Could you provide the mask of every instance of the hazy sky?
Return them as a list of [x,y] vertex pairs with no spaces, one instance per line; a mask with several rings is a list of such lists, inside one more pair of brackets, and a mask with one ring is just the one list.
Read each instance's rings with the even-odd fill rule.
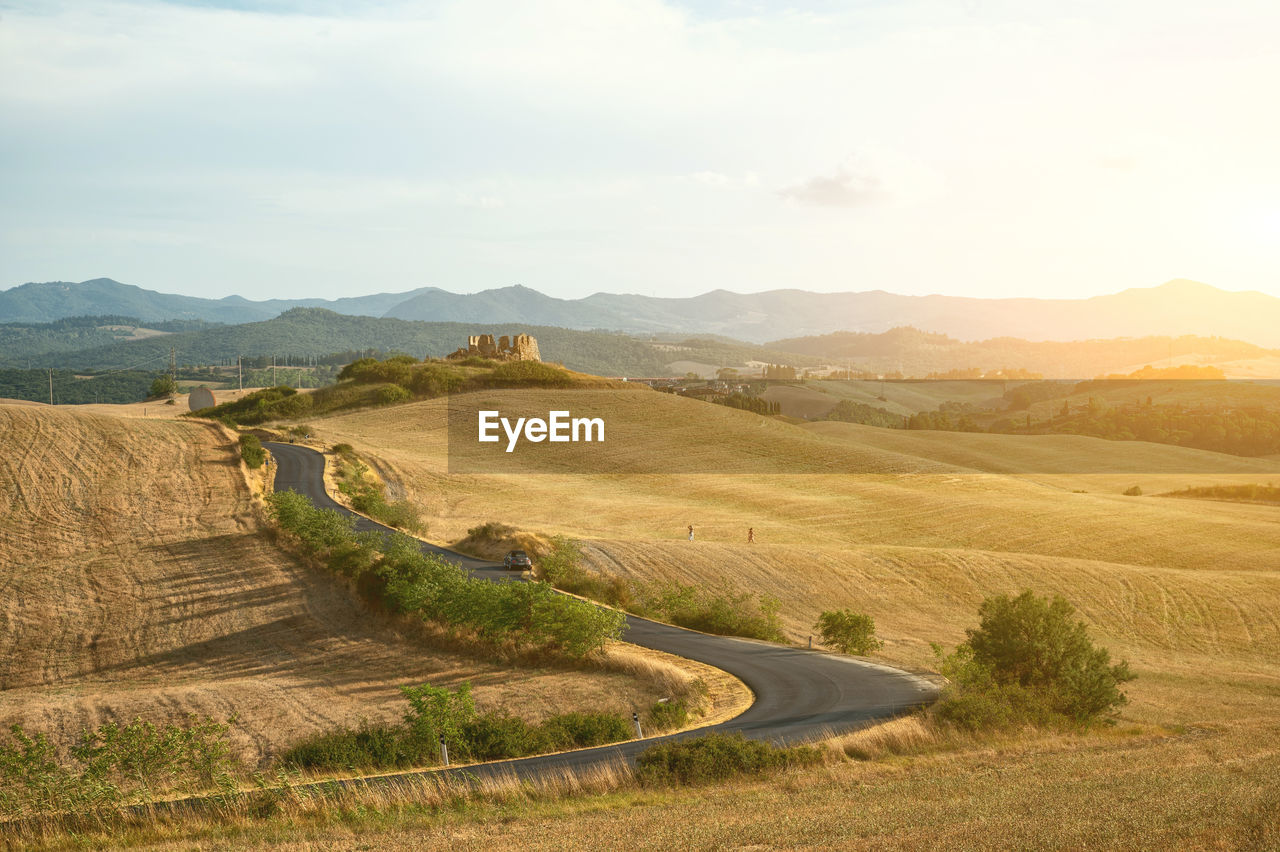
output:
[[490,2],[0,2],[0,285],[105,276],[152,289],[206,296],[331,297],[432,285],[463,292],[520,283],[563,298],[603,291],[679,296],[715,289],[887,290],[915,294],[1085,296],[1187,276],[1227,289],[1280,293],[1280,5],[1273,0],[1198,2],[1120,0],[773,3],[570,0]]

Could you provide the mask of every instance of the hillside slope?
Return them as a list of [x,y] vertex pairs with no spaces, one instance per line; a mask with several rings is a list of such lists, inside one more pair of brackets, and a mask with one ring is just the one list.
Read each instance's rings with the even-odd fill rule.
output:
[[240,718],[234,729],[238,750],[255,762],[309,734],[366,719],[394,721],[404,710],[397,686],[427,682],[449,686],[469,678],[481,703],[503,702],[515,712],[535,717],[572,708],[605,707],[621,711],[656,700],[651,687],[621,675],[503,667],[433,650],[396,632],[390,623],[357,604],[350,590],[274,546],[261,532],[229,440],[211,426],[150,418],[120,418],[45,406],[0,405],[0,488],[11,498],[0,527],[0,725],[21,722],[64,744],[82,727],[139,715],[154,721],[182,720],[188,712]]
[[[450,473],[444,400],[332,417],[312,425],[325,440],[350,442],[379,459],[407,497],[420,505],[441,538],[461,538],[469,527],[488,520],[583,539],[593,566],[642,581],[688,582],[775,595],[790,636],[803,642],[820,610],[847,605],[873,614],[895,662],[927,666],[930,641],[959,641],[984,596],[1028,588],[1067,595],[1108,642],[1152,670],[1201,670],[1216,653],[1214,664],[1272,671],[1280,640],[1280,527],[1274,507],[1123,495],[1135,483],[1149,495],[1194,484],[1280,480],[1276,461],[1234,457],[1167,446],[1064,436],[1016,436],[898,431],[836,423],[793,425],[666,394],[613,393],[607,401],[622,424],[644,422],[650,437],[616,424],[615,470],[632,470],[637,458],[670,460],[665,473],[570,473],[564,462],[568,448],[546,455],[539,473]],[[844,459],[864,465],[864,473],[786,473],[778,461],[810,462],[815,470]],[[603,404],[600,391],[559,392],[559,406],[578,412]],[[697,527],[697,541],[683,541],[688,523]],[[757,544],[746,545],[746,528],[754,527]]]

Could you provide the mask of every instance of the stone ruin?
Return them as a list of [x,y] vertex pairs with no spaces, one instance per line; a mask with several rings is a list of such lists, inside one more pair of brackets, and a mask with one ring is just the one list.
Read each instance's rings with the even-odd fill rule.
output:
[[536,339],[528,334],[518,334],[513,337],[501,336],[496,343],[493,334],[469,335],[467,347],[458,349],[447,357],[456,360],[476,356],[501,361],[541,361],[540,355]]

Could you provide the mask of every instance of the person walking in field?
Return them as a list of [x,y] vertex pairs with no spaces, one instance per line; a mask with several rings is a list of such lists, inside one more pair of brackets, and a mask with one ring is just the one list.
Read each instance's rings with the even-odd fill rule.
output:
[[688,541],[694,541],[694,527],[690,524],[688,527]]
[[747,543],[754,543],[755,541],[754,529],[749,527],[747,535]]

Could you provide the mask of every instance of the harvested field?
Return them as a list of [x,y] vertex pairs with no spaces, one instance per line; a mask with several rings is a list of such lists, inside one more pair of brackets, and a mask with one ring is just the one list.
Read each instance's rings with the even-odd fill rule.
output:
[[[397,623],[367,611],[340,582],[292,557],[263,535],[228,435],[209,425],[160,419],[118,418],[67,408],[0,406],[0,486],[11,498],[0,524],[0,722],[49,732],[63,744],[81,728],[136,715],[157,721],[179,720],[191,712],[223,718],[237,714],[236,745],[245,758],[258,763],[303,736],[340,725],[398,719],[404,705],[396,687],[425,682],[448,686],[470,679],[480,705],[501,703],[529,719],[574,709],[632,711],[661,697],[660,677],[637,678],[619,673],[511,668],[432,649],[397,631]],[[638,662],[635,670],[651,674],[669,664]]]

